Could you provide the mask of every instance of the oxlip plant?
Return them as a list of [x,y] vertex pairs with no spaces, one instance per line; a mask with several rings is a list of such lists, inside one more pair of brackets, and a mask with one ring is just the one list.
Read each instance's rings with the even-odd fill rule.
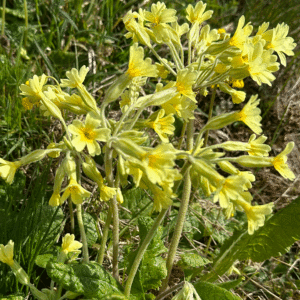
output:
[[[38,149],[13,162],[0,159],[0,175],[9,184],[13,183],[15,173],[21,167],[41,160],[48,156],[59,163],[56,171],[52,195],[49,200],[49,206],[57,207],[68,201],[70,218],[73,225],[75,207],[81,242],[76,241],[74,235],[67,234],[63,237],[59,255],[47,261],[46,270],[51,280],[49,288],[40,291],[30,282],[30,278],[13,257],[14,242],[10,240],[6,246],[0,244],[0,260],[9,265],[20,283],[28,286],[36,299],[161,299],[179,290],[174,299],[222,299],[220,295],[226,295],[227,299],[239,299],[230,292],[212,283],[232,267],[235,261],[249,258],[258,261],[279,253],[282,249],[266,249],[263,258],[257,256],[258,248],[265,242],[253,239],[259,235],[268,240],[276,230],[275,225],[281,226],[281,217],[272,216],[273,203],[258,205],[252,204],[253,197],[249,191],[255,179],[253,172],[240,170],[239,166],[251,168],[274,167],[285,179],[294,180],[295,176],[288,166],[287,157],[294,147],[293,142],[289,142],[281,153],[274,157],[268,155],[271,149],[265,142],[267,138],[262,133],[258,95],[247,96],[242,90],[245,78],[249,77],[259,85],[266,84],[271,85],[275,78],[274,74],[281,65],[286,66],[286,55],[291,56],[296,45],[291,37],[287,37],[289,26],[283,23],[271,29],[268,23],[264,23],[255,31],[242,15],[235,31],[231,35],[223,29],[211,29],[207,22],[214,12],[206,9],[206,5],[201,1],[194,6],[190,5],[186,8],[186,23],[179,25],[176,10],[167,8],[163,2],[152,4],[151,11],[141,9],[137,12],[129,11],[123,19],[127,32],[126,37],[132,39],[128,68],[106,91],[103,101],[97,101],[83,84],[89,70],[86,66],[66,72],[66,79],[57,80],[44,74],[36,75],[20,86],[23,106],[29,110],[35,107],[62,125],[63,133],[59,142],[50,143],[46,149]],[[218,202],[226,219],[232,218],[238,211],[245,214],[247,221],[246,230],[237,231],[213,261],[211,270],[193,272],[175,287],[169,287],[169,281],[189,205],[193,204],[191,194],[199,189],[209,201]],[[142,217],[139,221],[140,243],[124,269],[120,270],[119,263],[121,255],[120,238],[119,210],[122,205],[124,192],[136,188],[145,189],[152,198],[152,214],[156,219]],[[101,243],[97,256],[90,257],[82,211],[92,193],[86,185],[82,186],[82,174],[91,180],[99,190],[98,199],[109,203],[106,221],[102,229]],[[220,129],[236,122],[242,122],[254,132],[248,142],[232,141],[218,143],[208,142],[209,132]],[[213,116],[214,100],[218,89],[222,92],[230,95],[234,104],[245,103],[242,109]],[[162,221],[166,222],[166,213],[175,209],[172,204],[179,196],[180,202],[172,236],[167,250],[162,239]],[[207,123],[199,129],[195,129],[194,122],[198,99],[210,93],[211,98]],[[112,275],[103,265],[111,223],[112,227]],[[174,137],[176,119],[183,123],[179,138]],[[197,257],[190,257],[189,267],[197,269]],[[144,88],[150,80],[154,89],[146,94]],[[152,265],[159,265],[160,273],[151,274]],[[99,168],[98,157],[103,157],[104,168]],[[281,244],[284,249],[291,244],[290,240]],[[145,48],[155,61],[145,56]],[[245,250],[244,245],[251,242],[252,246]],[[230,151],[239,152],[237,156],[231,156]],[[156,297],[150,290],[158,290]],[[77,259],[82,250],[82,259]],[[159,54],[163,48],[164,57]],[[76,116],[70,121],[69,115]]]

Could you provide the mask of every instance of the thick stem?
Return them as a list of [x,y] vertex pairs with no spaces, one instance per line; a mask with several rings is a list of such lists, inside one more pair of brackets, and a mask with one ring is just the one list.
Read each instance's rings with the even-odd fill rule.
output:
[[110,205],[107,218],[105,224],[103,231],[103,233],[101,241],[100,250],[99,250],[97,262],[102,265],[104,258],[105,251],[107,239],[108,237],[109,227],[111,222],[112,216],[112,212],[111,205]]
[[83,261],[84,263],[88,263],[89,261],[89,256],[88,249],[87,240],[84,227],[82,215],[82,206],[81,204],[77,204],[76,206],[77,210],[77,218],[80,231],[82,243],[83,245]]
[[[113,276],[119,281],[118,263],[119,241],[119,219],[118,206],[116,198],[116,196],[114,196],[111,200],[113,220]],[[113,173],[112,160],[113,149],[108,148],[107,150],[106,148],[105,159],[105,163],[106,179],[109,187],[114,187]]]
[[[211,119],[213,110],[214,103],[216,92],[216,84],[213,89],[211,98],[210,103],[208,118],[208,122]],[[203,146],[205,147],[207,146],[209,131],[207,130],[205,135],[204,144]]]
[[148,246],[155,234],[157,229],[161,223],[167,211],[167,209],[163,209],[158,216],[154,222],[154,223],[152,227],[146,236],[142,244],[139,248],[138,252],[132,265],[126,283],[125,287],[125,291],[124,293],[126,297],[130,296],[131,287],[135,276],[141,261],[146,250]]
[[[191,181],[189,171],[191,166],[188,166],[186,172],[181,203],[177,217],[176,223],[170,246],[169,245],[169,250],[166,264],[168,276],[164,279],[160,291],[159,295],[167,288],[173,265],[173,264],[178,246],[182,232],[183,227],[185,220],[191,193]],[[187,125],[187,150],[191,150],[193,147],[194,122],[191,119]]]
[[169,249],[166,265],[168,274],[166,278],[163,281],[162,286],[160,290],[160,294],[164,291],[165,291],[168,286],[168,282],[170,277],[177,249],[180,239],[188,207],[190,197],[191,189],[191,181],[189,171],[188,171],[185,177],[185,181],[184,183],[182,199],[180,207],[178,214],[176,223],[173,236],[171,242]]

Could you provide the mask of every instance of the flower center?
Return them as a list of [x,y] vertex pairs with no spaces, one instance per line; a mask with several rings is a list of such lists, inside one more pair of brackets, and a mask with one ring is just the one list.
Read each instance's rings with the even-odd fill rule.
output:
[[135,68],[133,63],[129,63],[129,68],[128,66],[127,74],[129,74],[130,78],[132,78],[136,77],[141,76],[141,71],[139,69]]
[[81,131],[83,136],[86,141],[90,141],[95,139],[95,133],[92,129],[87,127],[83,127],[82,129],[81,127]]

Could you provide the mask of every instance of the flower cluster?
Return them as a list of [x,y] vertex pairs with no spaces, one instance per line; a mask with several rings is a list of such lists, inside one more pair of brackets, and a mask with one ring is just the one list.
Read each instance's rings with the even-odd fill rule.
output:
[[[12,184],[16,170],[22,166],[42,159],[47,155],[56,159],[60,156],[60,163],[55,176],[53,194],[48,203],[52,206],[59,206],[69,197],[77,206],[92,194],[81,185],[81,171],[98,186],[101,202],[117,199],[120,204],[123,200],[121,188],[127,185],[129,175],[136,186],[149,190],[153,196],[153,211],[160,211],[169,207],[177,195],[181,180],[187,176],[191,176],[194,189],[200,188],[224,209],[224,214],[230,219],[238,209],[247,215],[249,235],[264,224],[265,216],[272,213],[273,203],[259,206],[251,204],[253,198],[249,191],[256,177],[249,171],[240,171],[235,164],[245,167],[273,167],[285,178],[292,180],[296,177],[287,165],[287,155],[293,150],[293,142],[289,143],[284,151],[274,157],[268,156],[271,148],[265,144],[266,138],[262,133],[259,99],[252,95],[241,110],[214,116],[194,135],[191,130],[197,106],[197,95],[207,95],[210,89],[217,89],[231,96],[233,103],[241,103],[247,98],[245,92],[239,91],[244,85],[243,79],[249,77],[258,84],[271,84],[280,65],[286,65],[286,55],[292,55],[296,45],[291,37],[287,37],[288,25],[280,24],[271,30],[268,23],[263,23],[253,35],[253,25],[245,22],[245,16],[240,17],[236,31],[231,35],[223,29],[212,29],[205,23],[213,14],[201,0],[195,6],[189,5],[186,10],[186,24],[178,24],[175,10],[166,8],[164,3],[158,2],[151,6],[151,11],[141,9],[137,12],[128,12],[123,19],[127,32],[126,37],[133,39],[127,71],[116,80],[105,93],[101,106],[83,84],[89,70],[86,66],[66,72],[67,79],[62,79],[60,83],[47,75],[35,76],[20,87],[24,108],[29,109],[36,107],[44,113],[60,120],[66,132],[59,143],[51,142],[46,150],[37,150],[15,162],[11,162],[0,159],[0,175],[7,183]],[[219,129],[238,121],[242,122],[254,132],[248,142],[232,141],[208,146],[203,136],[210,131]],[[107,111],[111,103],[118,100],[122,113],[119,120],[107,118]],[[156,50],[162,45],[168,46],[173,62],[160,57]],[[149,77],[157,84],[152,94],[141,94],[142,87],[147,84]],[[174,139],[175,119],[181,119],[184,125],[180,139]],[[79,244],[73,244],[71,236],[65,238],[63,249],[68,252],[72,247],[79,248]],[[67,126],[63,117],[67,111],[78,116]],[[105,172],[101,171],[93,157],[104,156]],[[139,43],[148,47],[158,61],[153,63]],[[225,156],[225,152],[219,150],[247,152],[235,157]],[[10,263],[9,248],[4,248],[2,259]],[[187,51],[183,46],[182,40],[187,40]],[[47,80],[55,80],[54,84],[49,84]]]

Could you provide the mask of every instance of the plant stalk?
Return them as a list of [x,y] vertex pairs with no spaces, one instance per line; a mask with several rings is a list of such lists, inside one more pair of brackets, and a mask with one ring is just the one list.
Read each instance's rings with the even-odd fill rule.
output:
[[[116,280],[119,280],[118,262],[119,242],[119,219],[118,206],[116,198],[116,196],[114,196],[111,200],[111,204],[113,220],[113,275]],[[106,148],[105,159],[105,165],[106,179],[109,187],[114,187],[113,171],[112,162],[113,156],[112,158],[113,150],[113,149],[108,148],[107,150]]]
[[[163,280],[161,288],[159,292],[159,295],[166,290],[171,273],[176,253],[182,232],[183,227],[185,220],[191,193],[191,180],[189,172],[190,166],[189,166],[186,173],[184,182],[182,199],[178,214],[174,231],[169,249],[168,255],[166,263],[167,271],[167,277]],[[193,148],[193,144],[194,124],[193,120],[190,120],[187,126],[187,150],[191,150]]]
[[84,227],[82,215],[82,206],[81,204],[77,204],[76,206],[77,210],[77,218],[80,231],[83,247],[83,261],[84,263],[88,263],[89,261],[89,256],[88,249],[87,240]]
[[2,22],[1,35],[4,36],[5,30],[5,14],[6,4],[6,0],[3,0],[2,13]]
[[106,247],[107,238],[108,238],[109,227],[111,222],[112,216],[112,212],[111,203],[110,205],[107,218],[105,224],[103,231],[103,233],[101,241],[100,249],[98,253],[98,255],[97,262],[102,265],[104,258],[105,251]]
[[[208,120],[207,122],[211,119],[213,110],[214,103],[216,92],[216,84],[213,89],[212,94],[210,101],[210,104],[208,116]],[[207,130],[205,136],[204,141],[204,145],[202,146],[206,147],[207,145],[209,133],[209,130]]]
[[131,287],[135,276],[141,261],[146,250],[148,246],[155,234],[157,229],[161,223],[165,216],[168,209],[163,209],[158,216],[154,222],[154,223],[152,227],[149,231],[144,240],[142,244],[139,248],[138,252],[132,265],[126,283],[125,287],[125,291],[124,293],[126,297],[130,296]]

